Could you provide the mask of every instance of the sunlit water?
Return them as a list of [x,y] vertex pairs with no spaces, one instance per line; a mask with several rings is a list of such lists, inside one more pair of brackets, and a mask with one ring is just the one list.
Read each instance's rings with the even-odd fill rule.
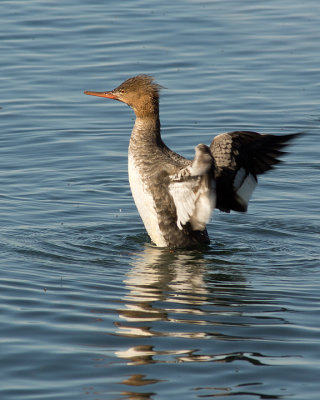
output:
[[[121,400],[127,399],[182,400],[207,398],[319,400],[320,362],[319,153],[320,4],[317,0],[252,2],[248,1],[122,1],[1,1],[0,51],[1,123],[0,167],[1,171],[0,213],[1,229],[1,262],[0,397],[4,400],[64,399]],[[246,215],[215,212],[208,229],[213,243],[205,251],[173,251],[155,248],[150,243],[131,197],[127,177],[127,148],[134,113],[122,104],[82,95],[84,90],[111,90],[125,79],[139,73],[153,74],[163,87],[161,109],[162,133],[167,144],[187,157],[192,157],[197,143],[209,143],[215,134],[236,129],[248,129],[279,134],[303,131],[304,135],[293,143],[281,166],[261,178]]]

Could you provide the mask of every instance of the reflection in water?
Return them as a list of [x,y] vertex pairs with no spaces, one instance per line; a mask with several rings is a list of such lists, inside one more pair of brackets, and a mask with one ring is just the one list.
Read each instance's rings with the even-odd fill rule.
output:
[[[152,331],[150,322],[157,321],[168,321],[172,318],[169,315],[175,310],[171,308],[173,303],[187,305],[187,308],[175,307],[180,313],[197,314],[201,313],[200,309],[195,307],[205,303],[207,299],[207,293],[203,279],[206,265],[205,260],[192,253],[173,253],[168,250],[160,250],[151,246],[145,248],[144,252],[136,257],[133,263],[133,267],[124,283],[129,291],[124,301],[126,305],[125,309],[119,310],[120,316],[128,322],[143,322],[148,324],[144,325],[123,324],[119,326],[123,334],[136,336],[137,335],[152,336],[165,334],[164,333]],[[170,305],[166,304],[170,298]],[[167,331],[165,335],[171,335]]]
[[118,325],[119,334],[129,336],[177,336],[194,337],[195,332],[185,332],[155,331],[151,323],[156,321],[179,322],[174,315],[176,313],[187,315],[190,323],[190,316],[203,314],[199,307],[207,301],[207,292],[204,280],[206,261],[196,253],[178,253],[147,246],[142,254],[137,255],[132,264],[132,268],[124,282],[129,292],[125,299],[125,309],[118,310],[120,317],[124,319],[126,323]]
[[[119,316],[125,322],[117,323],[118,335],[128,337],[145,338],[158,337],[174,337],[198,339],[212,337],[213,333],[208,333],[204,327],[220,323],[206,320],[209,311],[204,309],[207,304],[215,302],[215,297],[219,292],[219,287],[209,291],[206,280],[210,275],[207,267],[213,264],[204,258],[202,253],[189,251],[180,252],[146,246],[142,253],[136,255],[132,263],[132,267],[124,282],[129,294],[124,299],[125,308],[118,310]],[[193,349],[174,349],[156,350],[153,345],[136,345],[115,353],[118,357],[127,360],[127,365],[136,365],[172,362],[173,357],[177,363],[188,362],[201,362],[205,361],[230,362],[235,355],[214,355],[196,354],[197,350]],[[142,374],[135,374],[121,382],[129,386],[143,386],[161,382],[155,379],[146,379]],[[235,313],[228,305],[228,302],[218,299],[219,312],[225,315]],[[152,393],[126,392],[121,393],[129,399],[142,398],[151,398]],[[238,283],[239,289],[243,290],[243,279],[239,274],[237,277],[233,276],[233,291]],[[237,355],[243,359],[250,359],[249,355]],[[225,278],[231,274],[219,274]]]
[[[234,292],[237,288],[243,292],[244,287],[242,275],[232,276],[232,287],[228,290],[225,285],[215,287],[211,285],[210,292],[206,280],[211,275],[207,267],[213,264],[204,258],[202,253],[196,252],[177,252],[148,246],[142,253],[137,255],[132,264],[132,268],[124,282],[129,293],[124,299],[125,308],[118,310],[120,317],[127,322],[118,325],[120,335],[131,336],[168,336],[192,338],[203,337],[207,334],[201,329],[189,331],[184,330],[178,331],[171,330],[175,323],[185,323],[185,325],[206,325],[211,324],[204,319],[208,312],[201,307],[209,303],[216,303],[220,313],[227,315],[236,313],[227,307],[233,306],[231,300],[224,301],[222,297],[214,299],[222,291],[226,296],[228,291]],[[170,322],[170,330],[154,330],[151,323],[156,321],[163,321]],[[215,280],[219,276],[226,280],[227,274],[217,274]]]
[[[120,322],[115,323],[118,337],[132,338],[131,342],[136,344],[115,352],[116,356],[125,361],[127,366],[136,367],[151,364],[164,365],[211,362],[218,364],[239,363],[256,366],[268,365],[263,355],[257,352],[243,351],[223,352],[221,349],[222,343],[251,340],[238,334],[243,329],[249,329],[253,320],[256,325],[257,313],[250,317],[250,298],[246,282],[239,268],[217,259],[210,260],[209,255],[193,251],[174,251],[146,246],[143,252],[134,256],[132,266],[124,281],[128,293],[123,300],[124,307],[118,310]],[[146,378],[145,374],[137,374],[136,368],[133,373],[125,378],[121,383],[131,387],[155,385],[163,381],[154,376]],[[234,395],[243,393],[237,385],[230,387],[194,388],[194,390],[212,390],[209,397]],[[148,392],[125,391],[121,394],[129,399],[151,399],[154,393]],[[259,307],[259,301],[255,299],[254,307]],[[258,381],[253,385],[262,385]],[[208,341],[203,339],[211,339],[207,345]]]

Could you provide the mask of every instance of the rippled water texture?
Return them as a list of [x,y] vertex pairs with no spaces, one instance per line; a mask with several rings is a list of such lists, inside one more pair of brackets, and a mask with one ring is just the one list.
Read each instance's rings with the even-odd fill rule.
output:
[[[0,5],[1,96],[0,105],[1,142],[0,241],[1,267],[0,400],[72,399],[109,400],[151,400],[217,398],[318,400],[320,391],[319,184],[319,148],[320,4],[317,0],[242,1],[89,1],[9,1],[1,0]],[[83,95],[83,90],[111,90],[125,79],[139,73],[150,73],[167,89],[162,90],[161,113],[163,139],[171,147],[191,159],[198,143],[210,143],[214,134],[237,129],[248,129],[278,134],[302,131],[306,133],[292,144],[282,164],[274,171],[262,177],[246,214],[216,212],[208,228],[212,243],[208,249],[201,251],[173,251],[152,247],[131,198],[127,175],[127,146],[133,122],[133,111],[119,103]]]

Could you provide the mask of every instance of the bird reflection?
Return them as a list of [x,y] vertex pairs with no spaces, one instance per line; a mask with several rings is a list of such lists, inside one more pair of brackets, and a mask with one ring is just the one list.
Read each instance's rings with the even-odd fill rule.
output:
[[[213,254],[194,251],[171,251],[167,249],[161,249],[147,245],[142,252],[132,255],[131,268],[124,280],[127,293],[122,302],[123,306],[117,310],[120,318],[115,323],[117,336],[125,338],[124,343],[131,343],[115,352],[116,356],[125,362],[131,371],[120,383],[133,389],[120,392],[126,399],[151,399],[157,393],[157,386],[165,375],[150,375],[148,365],[153,364],[191,363],[208,362],[223,363],[244,362],[255,366],[268,365],[267,359],[263,354],[243,351],[221,352],[219,343],[245,339],[239,335],[252,321],[250,316],[244,316],[243,311],[248,301],[251,305],[252,299],[248,300],[248,285],[241,272],[241,266],[229,263]],[[213,390],[213,396],[234,394],[232,387],[212,387],[211,389],[198,387],[197,390]],[[203,339],[213,339],[210,346],[203,345]],[[138,387],[152,387],[153,391],[140,391]],[[183,339],[176,342],[176,338]]]
[[[152,321],[173,321],[172,313],[177,312],[181,313],[198,314],[202,312],[196,307],[207,302],[207,291],[204,280],[204,274],[207,262],[196,253],[191,252],[179,253],[148,246],[142,253],[136,255],[132,263],[132,268],[124,281],[129,292],[124,300],[125,308],[119,310],[119,316],[129,324],[118,324],[119,333],[128,336],[162,336],[163,332],[152,329]],[[171,334],[166,331],[166,335]]]
[[[206,337],[208,333],[201,327],[210,324],[214,326],[214,322],[208,323],[205,319],[207,312],[202,309],[204,305],[214,302],[215,290],[209,290],[206,280],[208,273],[208,266],[212,265],[210,260],[204,258],[203,253],[195,251],[185,251],[181,252],[158,248],[150,246],[146,246],[143,252],[135,255],[132,262],[132,268],[127,275],[124,282],[128,292],[123,301],[125,306],[118,310],[120,319],[124,321],[116,323],[118,330],[118,335],[128,337],[146,337],[163,336],[199,339]],[[188,349],[168,351],[155,351],[152,346],[138,346],[116,352],[117,356],[128,360],[128,364],[154,363],[154,356],[159,357],[170,354],[178,357],[183,354],[184,358],[189,356],[191,361],[193,357]],[[243,286],[243,277],[238,274],[237,280]],[[230,313],[235,311],[228,310],[226,303],[224,313]],[[190,326],[193,329],[185,329]]]

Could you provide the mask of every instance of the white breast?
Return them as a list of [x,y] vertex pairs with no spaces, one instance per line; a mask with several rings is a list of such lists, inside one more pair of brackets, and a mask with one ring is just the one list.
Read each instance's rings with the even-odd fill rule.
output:
[[151,239],[157,246],[162,247],[166,247],[167,243],[162,234],[159,227],[159,223],[157,214],[155,208],[155,204],[153,198],[151,194],[147,189],[146,185],[144,182],[140,171],[134,160],[134,157],[129,153],[128,163],[128,167],[129,181],[131,190],[136,206],[145,226],[146,229]]

